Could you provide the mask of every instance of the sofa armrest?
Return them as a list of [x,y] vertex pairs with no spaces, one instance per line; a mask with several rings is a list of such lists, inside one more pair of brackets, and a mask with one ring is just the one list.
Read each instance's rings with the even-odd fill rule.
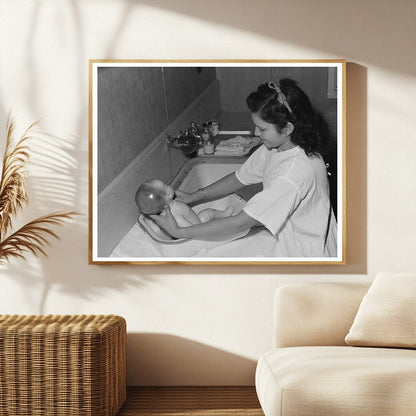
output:
[[352,324],[359,306],[370,285],[366,283],[305,283],[282,286],[276,290],[274,301],[274,334],[273,343],[275,348],[279,347],[324,345],[339,346],[346,345],[344,339]]

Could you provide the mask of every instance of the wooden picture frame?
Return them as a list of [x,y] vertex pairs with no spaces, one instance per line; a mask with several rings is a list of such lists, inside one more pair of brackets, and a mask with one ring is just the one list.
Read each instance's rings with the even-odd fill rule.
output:
[[[89,112],[89,264],[286,264],[345,264],[345,95],[346,63],[344,59],[332,60],[90,60]],[[239,168],[258,149],[263,146],[255,133],[253,122],[245,101],[247,96],[261,84],[273,81],[275,87],[281,78],[290,78],[296,81],[309,98],[312,105],[327,122],[332,142],[332,150],[323,158],[327,168],[331,204],[337,227],[332,229],[336,245],[331,254],[322,255],[284,254],[278,246],[280,230],[274,235],[266,228],[258,227],[245,234],[232,234],[221,241],[186,239],[173,239],[154,224],[150,225],[148,216],[141,215],[135,203],[135,194],[139,185],[146,180],[157,178],[177,189],[186,183],[187,191],[192,192]],[[226,203],[234,206],[234,216],[261,188],[252,185],[212,207],[223,210]],[[197,143],[187,155],[183,146],[184,131],[192,122],[198,122]],[[208,139],[215,147],[215,154],[210,154],[212,149],[203,145],[201,138],[202,124],[210,122],[208,130],[215,136]],[[212,121],[219,121],[219,135],[215,135],[215,125]],[[281,92],[276,92],[276,98],[282,103]]]

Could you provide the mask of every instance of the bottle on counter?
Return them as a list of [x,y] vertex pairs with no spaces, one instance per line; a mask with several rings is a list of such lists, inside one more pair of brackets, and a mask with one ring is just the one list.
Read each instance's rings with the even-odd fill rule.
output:
[[210,135],[211,137],[215,137],[219,134],[220,128],[220,124],[218,120],[214,119],[213,119],[208,122],[208,123]]
[[197,122],[193,121],[189,124],[189,125],[187,130],[189,135],[192,136],[195,143],[195,151],[192,155],[192,157],[205,155],[204,154],[204,144],[202,140],[200,132],[200,128]]
[[210,138],[207,139],[209,140],[205,143],[204,147],[204,151],[206,155],[210,155],[214,154],[214,145]]
[[210,137],[210,133],[208,128],[208,124],[207,123],[203,123],[202,128],[201,136],[203,140],[203,141],[205,145],[208,141]]
[[197,146],[197,154],[198,156],[202,156],[206,154],[205,151],[205,145],[201,138],[198,143]]

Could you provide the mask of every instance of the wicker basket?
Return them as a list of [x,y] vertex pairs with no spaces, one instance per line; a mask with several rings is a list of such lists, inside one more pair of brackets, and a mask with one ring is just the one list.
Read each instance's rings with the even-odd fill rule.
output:
[[111,315],[46,315],[42,316],[0,315],[0,415],[49,416],[61,415],[76,416],[114,416],[118,411],[126,399],[126,323],[122,317]]

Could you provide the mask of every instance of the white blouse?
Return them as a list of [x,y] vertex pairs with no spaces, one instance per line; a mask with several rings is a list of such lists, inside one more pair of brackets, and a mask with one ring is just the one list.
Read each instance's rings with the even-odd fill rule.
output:
[[273,255],[281,257],[332,257],[337,255],[337,226],[330,203],[329,194],[329,186],[326,168],[321,156],[307,156],[303,149],[297,146],[284,152],[279,152],[275,149],[271,150],[262,145],[243,165],[236,173],[237,180],[246,185],[263,182],[263,190],[252,197],[243,209],[250,216],[260,222],[275,236],[276,244]]

